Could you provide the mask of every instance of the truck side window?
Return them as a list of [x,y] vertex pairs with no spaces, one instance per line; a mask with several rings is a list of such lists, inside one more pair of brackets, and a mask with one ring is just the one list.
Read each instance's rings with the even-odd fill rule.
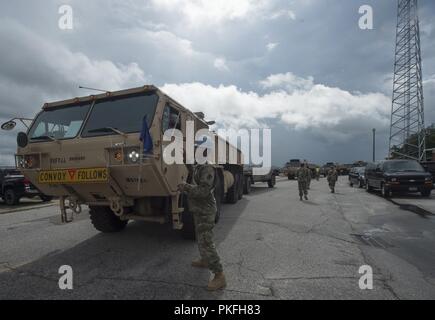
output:
[[162,124],[162,128],[163,134],[166,130],[171,129],[176,129],[181,130],[181,122],[180,113],[175,109],[174,108],[167,105],[164,110],[163,113]]

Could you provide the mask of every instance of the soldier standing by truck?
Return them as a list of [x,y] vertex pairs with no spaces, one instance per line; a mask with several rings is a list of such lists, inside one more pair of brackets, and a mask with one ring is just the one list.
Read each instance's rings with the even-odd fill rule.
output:
[[307,201],[308,199],[308,185],[310,177],[310,171],[311,170],[306,167],[305,163],[302,163],[301,166],[297,172],[297,175],[298,183],[300,200],[303,201],[303,196]]
[[197,184],[195,185],[185,183],[179,186],[179,190],[187,194],[188,198],[189,209],[193,214],[196,230],[197,241],[200,255],[200,259],[192,262],[192,266],[198,268],[207,268],[215,274],[214,278],[208,283],[207,290],[214,291],[226,287],[226,281],[220,259],[213,241],[213,230],[215,223],[216,213],[217,209],[216,204],[216,200],[214,195],[215,173],[213,166],[206,164],[195,166],[193,173],[193,181]]
[[338,173],[335,166],[332,166],[328,172],[327,176],[327,180],[329,184],[330,190],[331,188],[331,193],[335,193],[335,186],[338,179]]

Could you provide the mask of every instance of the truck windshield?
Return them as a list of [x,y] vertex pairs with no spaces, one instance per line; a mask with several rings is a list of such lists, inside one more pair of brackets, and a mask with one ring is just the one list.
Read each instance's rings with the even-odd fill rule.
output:
[[45,110],[38,115],[29,131],[28,135],[31,141],[47,141],[67,139],[76,137],[90,108],[90,103],[86,104],[67,106],[50,109]]
[[153,93],[131,95],[117,98],[100,100],[96,102],[92,109],[88,120],[83,130],[82,137],[89,137],[111,135],[119,134],[119,132],[126,133],[133,133],[141,131],[143,118],[147,115],[147,123],[149,128],[153,119],[159,97]]
[[384,170],[387,172],[424,172],[424,170],[422,166],[417,162],[416,161],[412,161],[404,160],[405,161],[400,161],[386,162],[384,165]]

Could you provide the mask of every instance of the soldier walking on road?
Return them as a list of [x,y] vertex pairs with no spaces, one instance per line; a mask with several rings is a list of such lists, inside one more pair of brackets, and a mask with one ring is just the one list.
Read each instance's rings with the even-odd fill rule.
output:
[[330,190],[331,188],[331,193],[335,193],[335,186],[338,179],[338,174],[336,168],[334,167],[336,166],[332,167],[331,168],[328,172],[327,176],[327,180],[329,184]]
[[310,175],[310,170],[306,167],[307,166],[303,163],[299,169],[298,168],[297,175],[298,183],[300,200],[302,201],[304,195],[305,200],[308,200],[308,186]]
[[313,179],[312,175],[312,171],[308,164],[306,164],[307,170],[308,168],[308,174],[309,172],[308,176],[307,189],[310,190],[311,183],[312,177]]
[[214,291],[226,287],[226,280],[223,272],[223,268],[213,240],[213,231],[217,211],[216,200],[214,196],[215,172],[213,166],[206,164],[195,166],[193,174],[193,179],[196,185],[186,183],[179,186],[179,190],[187,194],[189,209],[193,214],[199,251],[200,255],[200,259],[192,262],[192,267],[203,268],[207,268],[214,273],[214,278],[208,283],[207,290]]

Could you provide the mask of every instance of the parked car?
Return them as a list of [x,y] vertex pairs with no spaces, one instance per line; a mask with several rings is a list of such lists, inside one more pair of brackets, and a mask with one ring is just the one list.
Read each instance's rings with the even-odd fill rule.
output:
[[353,187],[355,185],[359,187],[359,188],[363,188],[365,185],[365,167],[353,167],[355,168],[351,168],[349,174],[349,182],[351,187]]
[[20,199],[24,197],[29,198],[39,197],[43,202],[47,202],[52,200],[53,197],[47,196],[42,193],[32,184],[18,171],[12,168],[0,168],[0,196],[7,205],[11,206],[19,204]]
[[395,192],[420,192],[422,196],[429,197],[433,186],[432,177],[430,173],[426,172],[422,166],[417,161],[411,160],[387,160],[374,163],[369,163],[366,167],[365,173],[366,183],[366,189],[369,193],[374,189],[379,189],[384,197],[390,197]]

